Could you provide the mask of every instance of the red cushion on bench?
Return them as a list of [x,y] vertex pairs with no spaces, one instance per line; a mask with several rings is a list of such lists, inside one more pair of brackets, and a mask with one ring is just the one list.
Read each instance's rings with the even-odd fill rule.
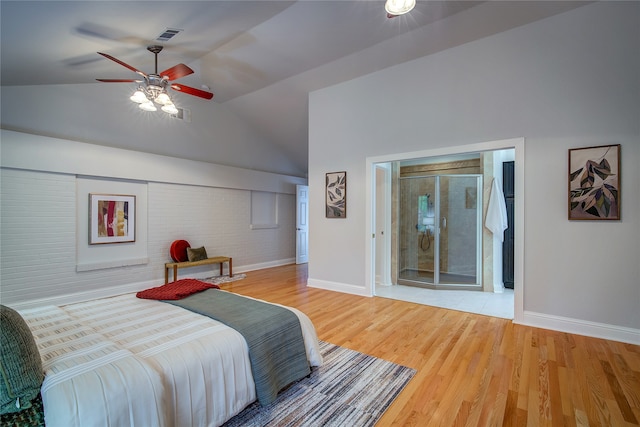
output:
[[176,240],[171,244],[170,251],[171,258],[176,262],[183,262],[188,260],[187,252],[187,248],[190,248],[190,244],[185,240]]

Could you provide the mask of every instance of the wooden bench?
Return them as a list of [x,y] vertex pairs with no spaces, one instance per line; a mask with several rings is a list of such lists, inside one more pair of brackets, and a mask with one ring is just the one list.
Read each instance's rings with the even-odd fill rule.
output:
[[232,270],[232,257],[219,256],[217,257],[213,257],[202,260],[197,261],[175,262],[165,263],[165,284],[169,283],[169,270],[173,268],[173,281],[177,281],[177,275],[178,269],[218,263],[220,264],[220,275],[224,274],[223,273],[223,265],[226,261],[228,263],[229,271],[229,277],[233,277]]

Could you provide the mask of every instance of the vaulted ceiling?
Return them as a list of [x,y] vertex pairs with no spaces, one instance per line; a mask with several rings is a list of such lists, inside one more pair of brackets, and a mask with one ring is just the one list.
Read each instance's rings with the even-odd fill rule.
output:
[[[165,46],[159,57],[159,70],[183,62],[195,70],[194,74],[180,79],[180,83],[210,90],[215,93],[214,102],[224,104],[276,145],[287,151],[302,170],[306,170],[308,150],[308,92],[345,81],[559,13],[584,4],[577,1],[420,1],[410,14],[390,19],[385,16],[383,1],[358,0],[312,1],[3,1],[0,6],[1,24],[1,46],[0,77],[2,86],[77,84],[95,83],[96,78],[134,78],[132,71],[98,55],[98,51],[107,53],[141,70],[150,72],[154,69],[153,56],[146,49],[147,45],[158,44]],[[155,39],[167,29],[181,30],[174,38],[161,42]]]

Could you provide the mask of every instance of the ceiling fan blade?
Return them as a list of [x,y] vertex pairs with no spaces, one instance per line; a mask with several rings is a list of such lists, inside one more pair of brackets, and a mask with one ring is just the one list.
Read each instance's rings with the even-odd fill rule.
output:
[[137,46],[138,47],[147,45],[148,40],[134,36],[128,33],[112,28],[93,23],[85,23],[73,30],[80,35],[86,37],[94,38],[102,41],[124,43]]
[[113,82],[117,83],[124,82],[134,82],[141,83],[142,81],[143,80],[127,79],[96,79],[97,81],[104,82]]
[[146,76],[146,74],[145,73],[126,63],[108,54],[100,52],[96,52],[99,54],[131,70],[141,75]]
[[158,74],[162,77],[167,76],[169,81],[172,81],[188,75],[194,73],[192,69],[184,64],[180,63]]
[[184,93],[210,100],[214,95],[213,93],[180,84],[175,83],[171,85],[173,89]]

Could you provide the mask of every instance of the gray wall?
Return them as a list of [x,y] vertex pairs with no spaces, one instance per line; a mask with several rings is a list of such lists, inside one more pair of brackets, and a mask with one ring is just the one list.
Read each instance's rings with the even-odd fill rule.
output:
[[[524,296],[525,322],[562,329],[581,328],[587,333],[637,338],[640,327],[640,185],[640,25],[640,4],[633,2],[603,2],[593,4],[316,92],[310,95],[310,247],[309,282],[315,286],[367,294],[367,228],[367,158],[388,155],[524,137],[524,283],[516,284]],[[622,221],[567,221],[567,149],[607,144],[622,144]],[[348,172],[348,218],[340,221],[324,219],[324,173],[342,170]]]

